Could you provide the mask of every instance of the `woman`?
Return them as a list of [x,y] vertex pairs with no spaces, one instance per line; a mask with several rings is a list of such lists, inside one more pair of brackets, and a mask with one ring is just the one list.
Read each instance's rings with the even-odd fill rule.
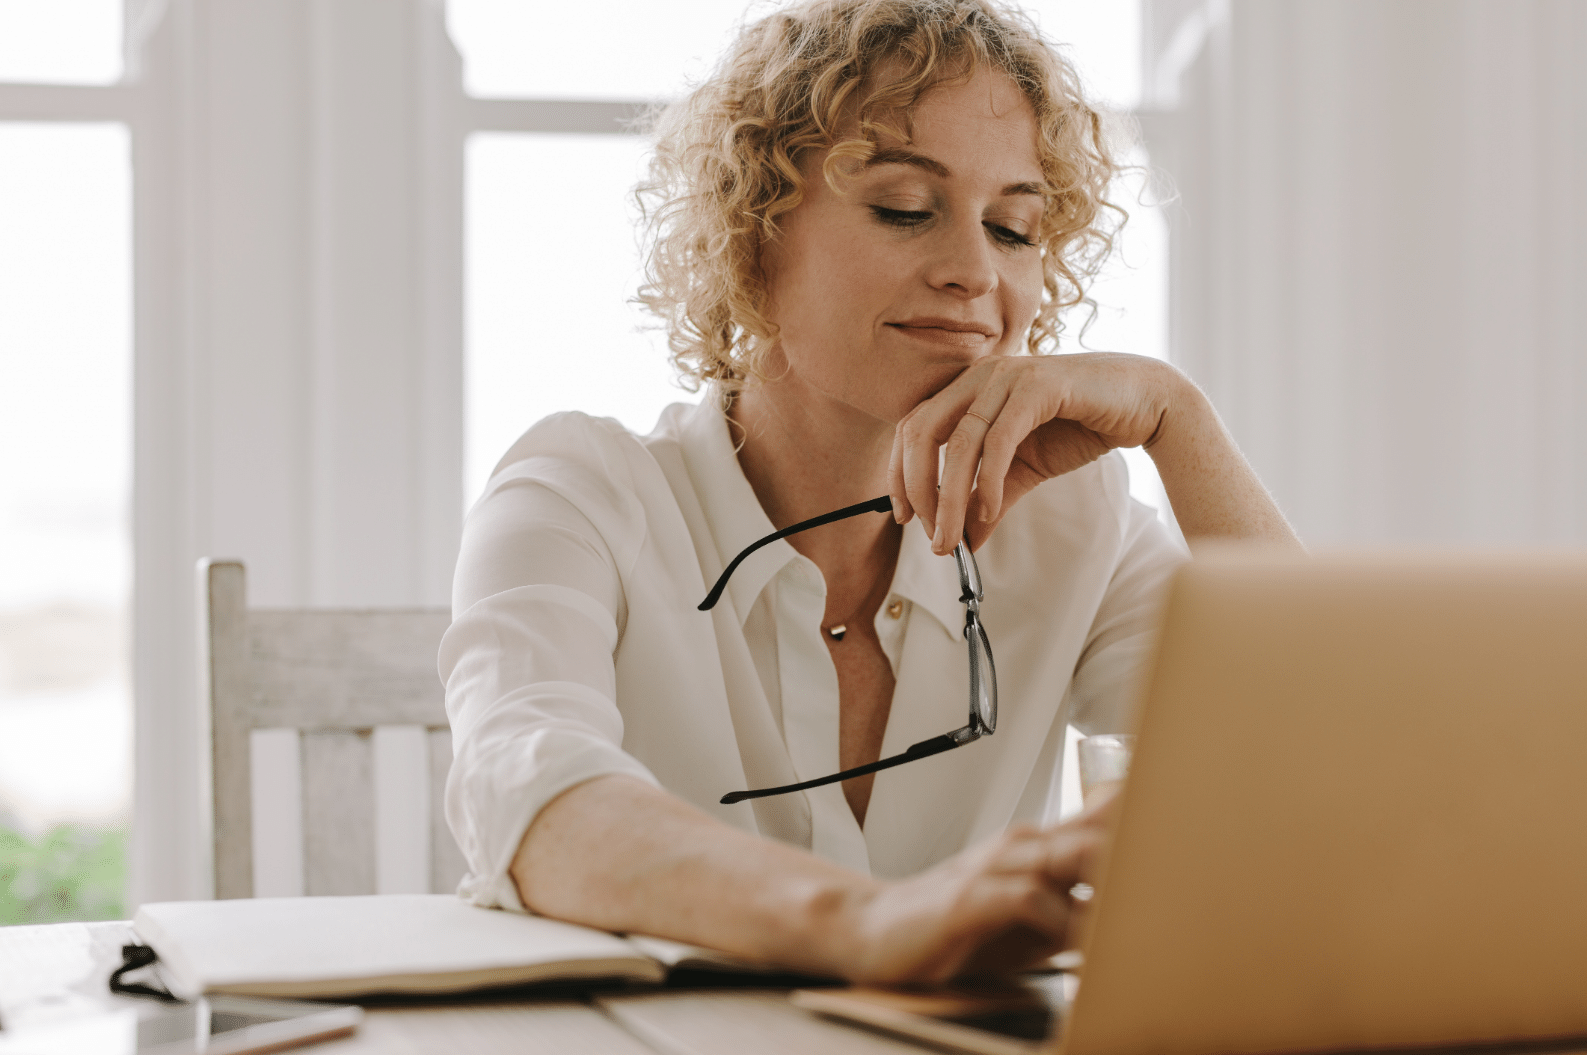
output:
[[[1148,448],[1187,536],[1295,541],[1199,390],[1169,365],[1130,355],[1039,356],[1109,245],[1104,194],[1115,167],[1072,72],[1018,15],[986,0],[808,0],[748,26],[713,78],[663,116],[648,197],[655,235],[645,301],[665,319],[677,363],[710,388],[700,407],[671,407],[648,438],[578,414],[556,415],[533,428],[507,453],[467,522],[441,667],[456,744],[446,810],[471,869],[463,891],[477,900],[614,930],[659,934],[802,970],[870,981],[922,981],[1022,966],[1063,946],[1101,829],[1096,811],[1051,828],[1066,723],[1094,732],[1122,729],[1159,591],[1182,554],[1148,509],[1131,502],[1118,446]],[[741,553],[776,532],[863,502],[865,511]],[[834,783],[833,775],[886,757],[891,767]],[[989,711],[990,661],[997,654],[997,710]],[[724,792],[778,791],[725,805]]]

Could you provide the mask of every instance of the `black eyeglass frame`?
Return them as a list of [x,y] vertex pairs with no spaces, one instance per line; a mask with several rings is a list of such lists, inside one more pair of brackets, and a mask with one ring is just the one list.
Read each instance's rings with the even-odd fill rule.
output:
[[[964,637],[967,643],[970,677],[969,717],[965,726],[910,746],[904,753],[815,779],[780,787],[731,792],[721,798],[723,804],[796,792],[872,773],[953,749],[995,732],[997,716],[997,687],[993,654],[978,612],[983,595],[979,569],[967,543],[962,540],[953,551],[962,590],[960,601],[965,605]],[[717,604],[731,575],[748,556],[765,546],[797,533],[869,512],[892,513],[891,497],[883,496],[798,523],[760,539],[744,549],[726,567],[698,609],[707,612]]]

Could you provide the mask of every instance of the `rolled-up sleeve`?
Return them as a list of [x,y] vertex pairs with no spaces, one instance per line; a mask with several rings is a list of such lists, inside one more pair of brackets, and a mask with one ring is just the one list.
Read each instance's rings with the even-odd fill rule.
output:
[[1155,639],[1161,609],[1170,576],[1190,555],[1153,509],[1127,497],[1119,555],[1070,684],[1070,723],[1086,735],[1134,731],[1136,708]]
[[609,544],[565,492],[548,483],[530,462],[500,470],[466,521],[454,587],[454,620],[440,644],[439,665],[452,732],[454,756],[446,787],[446,817],[470,870],[458,892],[480,905],[523,908],[507,871],[525,831],[541,809],[564,790],[601,775],[625,774],[656,784],[648,769],[622,749],[623,723],[617,706],[614,655],[625,616],[620,575]]

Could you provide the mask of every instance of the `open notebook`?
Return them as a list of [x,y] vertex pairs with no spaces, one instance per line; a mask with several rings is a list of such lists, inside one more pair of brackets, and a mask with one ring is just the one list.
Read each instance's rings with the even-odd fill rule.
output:
[[282,997],[343,998],[384,993],[438,994],[545,982],[599,979],[656,983],[675,970],[758,971],[712,951],[655,938],[617,935],[534,916],[476,907],[457,897],[445,894],[270,898],[144,904],[135,915],[134,930],[160,957],[162,974],[174,995],[189,1000],[206,993]]

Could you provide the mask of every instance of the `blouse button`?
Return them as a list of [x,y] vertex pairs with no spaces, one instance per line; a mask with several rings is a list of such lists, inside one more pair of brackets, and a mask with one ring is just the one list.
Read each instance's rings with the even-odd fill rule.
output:
[[899,619],[902,615],[904,604],[903,599],[897,599],[888,605],[887,610],[888,616],[893,619]]

